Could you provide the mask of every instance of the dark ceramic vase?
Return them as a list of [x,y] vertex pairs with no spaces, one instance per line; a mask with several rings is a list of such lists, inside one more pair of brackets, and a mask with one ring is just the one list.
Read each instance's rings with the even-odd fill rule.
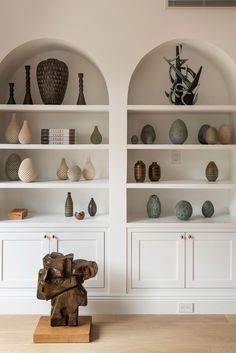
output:
[[193,210],[191,205],[188,201],[182,200],[178,202],[175,207],[176,217],[181,220],[187,220],[192,216]]
[[207,180],[211,182],[215,182],[217,180],[218,176],[218,168],[216,164],[212,161],[207,165],[205,173],[206,175]]
[[31,95],[31,89],[30,85],[31,87],[30,80],[30,71],[31,67],[30,65],[26,65],[25,67],[26,83],[26,90],[25,97],[23,103],[24,104],[33,104],[33,101]]
[[159,218],[161,213],[161,204],[159,198],[158,199],[157,195],[151,195],[149,198],[147,205],[147,213],[149,218]]
[[213,216],[214,212],[214,207],[211,201],[207,200],[208,201],[205,201],[202,207],[202,212],[203,216],[208,218]]
[[169,137],[172,143],[175,144],[183,144],[187,138],[188,136],[188,131],[186,126],[183,120],[179,119],[176,119],[172,124],[170,128],[169,135]]
[[9,98],[7,104],[16,104],[14,97],[14,83],[9,83]]
[[156,138],[156,134],[154,128],[150,125],[148,124],[144,126],[141,132],[141,139],[144,144],[153,144]]
[[8,179],[12,181],[20,180],[19,179],[18,172],[20,165],[22,161],[19,155],[14,153],[8,157],[8,158],[5,165],[5,173]]
[[77,102],[77,105],[86,105],[86,101],[85,100],[83,86],[84,88],[83,79],[84,74],[82,73],[78,73],[79,83],[79,94]]
[[102,136],[98,128],[98,126],[95,126],[93,132],[90,137],[90,140],[92,144],[100,144],[102,141]]
[[95,216],[95,215],[97,212],[97,206],[93,198],[91,198],[91,199],[88,206],[88,212],[90,216]]
[[207,124],[204,124],[204,126],[203,124],[199,130],[198,135],[198,139],[201,144],[207,144],[206,137],[206,133],[208,129],[211,126]]
[[146,167],[144,163],[145,162],[139,161],[137,161],[134,167],[134,177],[137,183],[138,182],[144,182],[146,175]]
[[159,165],[155,162],[153,162],[149,167],[148,173],[149,175],[149,179],[154,182],[157,181],[159,181],[161,176],[161,170]]
[[68,217],[72,217],[73,215],[73,201],[72,199],[71,194],[69,191],[67,194],[67,198],[65,204],[65,216]]
[[42,100],[44,104],[62,104],[65,94],[68,82],[69,72],[67,65],[63,62],[53,58],[50,58],[46,60],[39,63],[37,67],[37,80],[40,93]]

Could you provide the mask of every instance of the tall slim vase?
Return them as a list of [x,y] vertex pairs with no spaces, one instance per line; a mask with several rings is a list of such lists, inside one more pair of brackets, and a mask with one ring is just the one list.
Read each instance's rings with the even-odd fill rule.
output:
[[33,101],[31,95],[31,90],[30,85],[31,87],[30,80],[30,71],[31,67],[30,65],[26,65],[25,67],[26,83],[26,90],[25,97],[23,103],[24,104],[33,104]]

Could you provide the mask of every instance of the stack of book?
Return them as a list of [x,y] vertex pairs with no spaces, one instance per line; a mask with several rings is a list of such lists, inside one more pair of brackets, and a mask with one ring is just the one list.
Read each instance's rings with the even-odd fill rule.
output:
[[76,130],[74,129],[41,129],[41,144],[75,144],[76,142]]

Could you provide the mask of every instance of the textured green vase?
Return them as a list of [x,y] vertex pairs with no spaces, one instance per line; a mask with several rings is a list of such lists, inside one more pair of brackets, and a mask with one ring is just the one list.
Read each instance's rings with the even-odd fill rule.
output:
[[149,218],[159,218],[161,213],[161,204],[159,199],[157,195],[151,195],[149,198],[147,205],[147,213]]
[[90,140],[92,144],[100,144],[102,141],[102,136],[100,132],[99,131],[98,126],[96,126],[95,125],[94,130],[90,137]]
[[209,218],[213,216],[214,212],[214,207],[211,201],[207,200],[208,201],[205,201],[202,207],[202,212],[203,216]]
[[175,207],[176,217],[181,220],[187,220],[192,216],[193,210],[191,205],[188,201],[182,200],[178,202]]

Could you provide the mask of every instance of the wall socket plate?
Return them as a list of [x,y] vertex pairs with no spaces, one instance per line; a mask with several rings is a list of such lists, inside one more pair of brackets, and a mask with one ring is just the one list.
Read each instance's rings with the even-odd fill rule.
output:
[[174,164],[181,164],[181,151],[179,150],[172,150],[171,153],[171,163]]
[[192,303],[179,303],[178,305],[178,309],[179,313],[193,313],[194,311],[194,304]]

